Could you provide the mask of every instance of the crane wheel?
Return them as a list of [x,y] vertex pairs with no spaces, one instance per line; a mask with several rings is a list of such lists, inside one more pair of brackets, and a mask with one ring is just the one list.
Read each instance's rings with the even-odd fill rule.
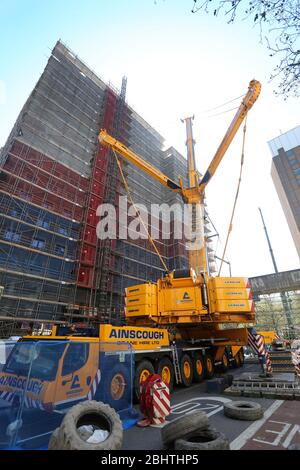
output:
[[192,384],[193,378],[193,364],[191,359],[189,355],[187,354],[183,354],[180,361],[180,366],[182,381],[182,385],[186,387],[188,387]]
[[168,357],[164,357],[159,360],[157,368],[157,374],[159,374],[164,382],[168,385],[171,394],[174,386],[174,370],[173,365],[171,361]]
[[227,372],[227,371],[229,368],[229,360],[228,356],[226,352],[224,352],[221,359],[222,362],[221,367],[222,372]]
[[238,353],[239,355],[240,362],[240,366],[241,368],[244,364],[244,359],[245,361],[244,356],[244,354],[243,349],[240,349]]
[[234,368],[239,368],[241,365],[240,359],[239,352],[234,356],[234,361],[232,361],[232,364]]
[[117,410],[125,409],[130,406],[131,400],[131,382],[130,371],[122,364],[116,364],[103,378],[103,383],[102,387],[99,387],[100,395],[99,393],[100,400],[108,404]]
[[194,382],[201,383],[205,376],[205,367],[203,357],[200,352],[196,352],[194,355],[193,362],[193,370]]
[[155,370],[153,364],[148,360],[143,360],[136,364],[135,374],[134,385],[135,398],[138,402],[139,401],[140,395],[140,387],[141,383],[145,381],[149,376],[155,374]]
[[205,376],[207,379],[211,379],[213,377],[215,369],[213,356],[210,354],[206,354],[204,358],[205,370]]

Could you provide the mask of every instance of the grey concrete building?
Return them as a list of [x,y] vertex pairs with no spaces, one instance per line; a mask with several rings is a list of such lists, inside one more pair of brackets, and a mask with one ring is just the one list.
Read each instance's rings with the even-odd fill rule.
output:
[[271,174],[275,186],[293,239],[300,259],[300,126],[297,127],[269,141],[268,143],[273,157],[272,162]]

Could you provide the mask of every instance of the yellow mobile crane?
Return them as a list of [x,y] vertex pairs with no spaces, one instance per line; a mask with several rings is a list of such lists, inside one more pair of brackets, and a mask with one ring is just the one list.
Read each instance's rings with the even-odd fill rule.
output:
[[[101,368],[101,353],[99,357],[99,341],[113,344],[121,342],[131,343],[134,350],[135,371],[134,388],[138,397],[140,384],[149,374],[158,373],[172,388],[174,381],[188,387],[193,381],[198,382],[213,376],[215,366],[220,366],[225,372],[231,363],[238,368],[244,362],[243,348],[248,342],[248,329],[255,321],[254,306],[248,279],[239,277],[213,277],[208,273],[203,225],[203,205],[205,188],[215,172],[234,136],[259,95],[261,86],[257,80],[251,80],[248,90],[203,178],[196,171],[190,118],[186,118],[187,134],[189,186],[184,189],[181,178],[177,183],[149,164],[138,155],[102,130],[99,135],[100,143],[108,147],[174,192],[180,194],[185,202],[191,204],[191,224],[199,230],[196,237],[196,243],[188,247],[189,269],[169,272],[155,283],[145,283],[126,288],[125,314],[128,326],[101,324],[94,328],[78,329],[74,337],[74,331],[68,327],[54,326],[50,336],[30,335],[20,341],[61,340],[62,349],[58,358],[56,373],[43,382],[42,392],[30,392],[30,398],[54,404],[68,402],[71,392],[74,400],[85,399]],[[130,379],[124,375],[124,370],[117,366],[112,368],[107,388],[117,408],[126,391],[125,383]],[[81,342],[89,344],[84,363],[74,363],[70,374],[64,375],[64,365],[72,348],[79,347]],[[0,391],[6,394],[15,392],[14,380],[19,379],[20,373],[9,369],[0,374]],[[75,378],[82,387],[71,388]],[[11,355],[11,362],[22,344]]]
[[125,159],[171,190],[181,195],[185,203],[189,203],[191,210],[190,225],[197,229],[196,238],[188,248],[189,266],[189,272],[182,276],[180,271],[168,273],[164,278],[158,280],[156,284],[143,284],[127,288],[126,295],[126,316],[131,324],[140,325],[150,324],[169,325],[180,325],[184,328],[191,325],[214,325],[228,323],[252,323],[255,317],[253,309],[253,301],[249,297],[249,291],[248,280],[241,278],[232,278],[210,277],[208,273],[206,254],[206,242],[204,234],[203,217],[204,210],[203,206],[205,189],[215,172],[231,142],[250,109],[260,94],[261,85],[258,81],[252,80],[249,85],[249,89],[207,170],[200,182],[199,175],[196,169],[192,138],[191,119],[187,118],[188,173],[189,179],[189,188],[184,188],[180,176],[178,184],[152,166],[120,142],[109,135],[102,129],[99,136],[100,143],[111,148]]

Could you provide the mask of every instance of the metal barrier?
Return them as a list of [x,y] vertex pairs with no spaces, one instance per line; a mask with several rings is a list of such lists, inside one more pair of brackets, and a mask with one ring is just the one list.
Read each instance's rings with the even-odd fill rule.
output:
[[93,400],[102,401],[108,404],[118,412],[123,422],[124,427],[129,427],[130,420],[135,423],[137,416],[132,406],[134,368],[134,352],[130,345],[125,343],[101,343],[97,341],[82,341],[75,337],[70,341],[23,341],[16,344],[0,374],[0,449],[46,449],[51,433],[60,425],[66,411],[79,402],[86,400]]

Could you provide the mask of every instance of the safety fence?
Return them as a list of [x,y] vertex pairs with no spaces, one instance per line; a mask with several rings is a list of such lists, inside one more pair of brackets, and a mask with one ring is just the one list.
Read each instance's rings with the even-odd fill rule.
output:
[[97,341],[85,341],[75,337],[70,341],[53,341],[47,340],[18,342],[14,347],[0,373],[0,449],[47,449],[49,439],[52,433],[61,423],[66,412],[77,403],[87,400],[101,401],[109,405],[117,411],[123,422],[123,427],[128,427],[136,422],[137,415],[132,406],[134,367],[134,352],[129,344],[121,343],[104,343]]

